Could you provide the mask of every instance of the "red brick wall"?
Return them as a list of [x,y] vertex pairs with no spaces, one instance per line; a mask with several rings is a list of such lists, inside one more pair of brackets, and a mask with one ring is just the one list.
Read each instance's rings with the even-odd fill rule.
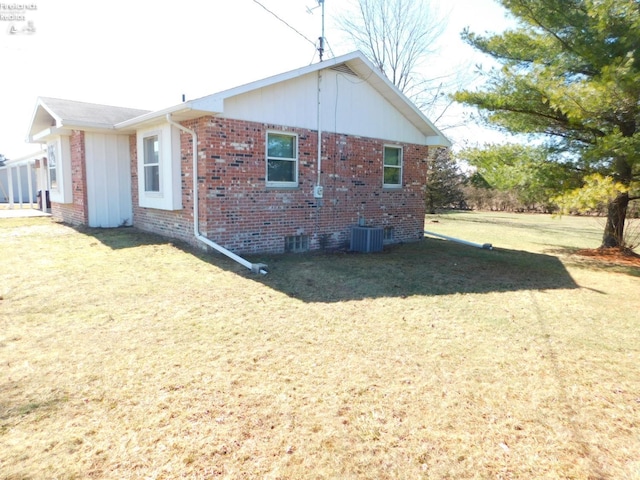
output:
[[[192,157],[185,158],[184,151],[181,156],[182,187],[183,197],[183,210],[170,211],[140,207],[139,202],[137,156],[137,146],[136,135],[130,135],[130,141],[133,218],[133,225],[140,229],[160,234],[165,236],[182,240],[194,245],[198,244],[193,233],[193,210],[190,199],[191,188],[190,184],[191,178],[185,180],[185,175],[192,170]],[[188,143],[192,138],[188,136]],[[184,136],[181,141],[185,142]]]
[[84,131],[75,130],[71,132],[70,141],[70,148],[71,160],[73,201],[69,204],[63,204],[52,202],[51,207],[52,218],[74,225],[88,224],[87,188],[86,179],[86,172],[85,149]]
[[[394,227],[395,241],[412,241],[422,237],[425,210],[424,193],[428,147],[402,143],[404,159],[403,189],[387,190],[382,188],[383,148],[385,141],[323,132],[322,182],[325,196],[320,202],[312,196],[316,180],[317,135],[315,131],[212,117],[205,117],[183,123],[198,133],[200,220],[201,232],[210,239],[237,253],[262,252],[283,252],[285,236],[309,235],[311,248],[348,246],[350,228],[363,218],[367,225]],[[131,140],[134,206],[134,225],[139,228],[196,243],[192,233],[192,138],[184,132],[181,136],[183,197],[183,210],[175,213],[138,207],[135,136]],[[295,189],[274,189],[266,187],[265,143],[267,130],[280,130],[299,134],[299,187]]]

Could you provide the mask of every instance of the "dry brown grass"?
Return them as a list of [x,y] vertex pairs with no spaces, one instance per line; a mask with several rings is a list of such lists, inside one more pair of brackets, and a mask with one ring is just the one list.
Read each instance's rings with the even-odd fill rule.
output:
[[[637,268],[614,271],[575,261],[569,253],[552,255],[509,250],[483,251],[435,240],[394,248],[380,255],[328,254],[263,258],[272,269],[268,277],[256,277],[218,255],[203,255],[131,229],[79,232],[46,219],[0,220],[0,299],[0,479],[100,478],[137,479],[206,478],[329,479],[438,478],[509,478],[640,479],[640,346],[639,309],[640,273]],[[442,233],[468,233],[465,222],[441,219]],[[547,247],[557,250],[560,239]],[[508,235],[505,224],[495,225]]]

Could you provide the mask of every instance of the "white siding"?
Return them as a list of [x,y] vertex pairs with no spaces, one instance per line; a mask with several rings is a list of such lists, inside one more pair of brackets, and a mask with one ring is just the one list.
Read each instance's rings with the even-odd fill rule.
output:
[[[9,196],[9,185],[8,181],[9,177],[8,170],[12,168],[12,187],[13,197],[12,201],[16,203],[25,203],[34,202],[36,198],[38,187],[36,187],[37,183],[36,170],[32,168],[32,164],[24,165],[17,165],[19,166],[9,165],[0,169],[0,203],[10,202]],[[29,175],[31,175],[32,189],[32,194],[33,198],[29,199]],[[18,178],[18,170],[20,170],[20,175]],[[20,189],[18,186],[20,180]],[[19,197],[21,192],[22,198]]]
[[132,224],[131,175],[131,166],[129,146],[129,137],[125,135],[111,135],[86,132],[85,137],[85,144],[89,227],[114,227]]
[[[426,138],[415,126],[364,80],[354,76],[330,70],[323,70],[321,85],[321,106],[322,130],[381,139],[388,141],[425,144]],[[224,117],[317,130],[317,72],[226,99],[224,105]]]

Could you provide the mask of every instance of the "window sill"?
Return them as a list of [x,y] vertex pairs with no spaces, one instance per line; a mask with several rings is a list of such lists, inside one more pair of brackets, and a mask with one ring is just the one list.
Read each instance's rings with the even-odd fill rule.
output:
[[301,187],[297,184],[287,185],[271,185],[267,184],[266,187],[267,190],[272,190],[270,191],[277,190],[297,190]]

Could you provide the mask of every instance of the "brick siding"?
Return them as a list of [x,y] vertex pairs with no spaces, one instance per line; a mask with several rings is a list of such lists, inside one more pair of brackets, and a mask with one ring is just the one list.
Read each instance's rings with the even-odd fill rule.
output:
[[86,172],[85,142],[84,131],[73,130],[70,137],[71,170],[73,199],[72,203],[67,204],[63,204],[52,202],[51,207],[52,218],[73,225],[84,225],[88,224],[88,214]]
[[[284,252],[286,236],[309,235],[311,249],[348,247],[350,228],[362,221],[371,226],[394,227],[394,241],[413,241],[422,237],[425,210],[424,189],[429,151],[427,145],[397,144],[403,148],[403,187],[399,189],[382,189],[384,145],[393,143],[375,139],[329,133],[322,133],[322,183],[325,197],[319,201],[312,196],[317,177],[317,131],[213,117],[208,116],[182,123],[198,133],[198,184],[200,204],[200,229],[205,236],[237,253]],[[132,182],[135,227],[198,244],[193,234],[192,165],[192,135],[181,133],[182,211],[165,211],[138,207],[138,194],[136,142],[135,135],[131,136]],[[265,141],[268,130],[297,133],[299,162],[298,187],[292,189],[266,188]]]

